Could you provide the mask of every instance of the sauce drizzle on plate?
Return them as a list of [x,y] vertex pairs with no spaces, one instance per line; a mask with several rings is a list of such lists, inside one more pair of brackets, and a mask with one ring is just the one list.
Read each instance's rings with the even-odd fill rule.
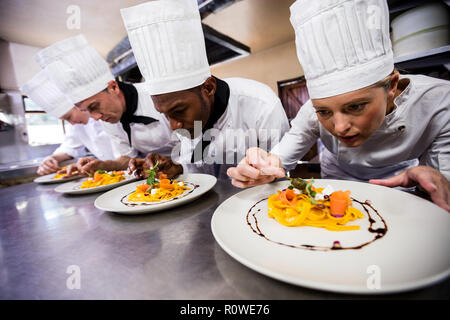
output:
[[[303,244],[297,245],[284,243],[271,239],[262,232],[258,224],[258,219],[257,215],[264,211],[254,208],[260,203],[267,200],[269,198],[264,198],[253,205],[249,210],[246,216],[246,221],[251,230],[256,234],[269,241],[276,244],[294,248],[316,251],[345,250],[352,250],[361,249],[364,247],[385,236],[388,230],[388,226],[383,218],[375,208],[374,208],[369,200],[362,202],[352,198],[352,200],[360,204],[366,212],[368,216],[369,226],[368,231],[375,234],[374,238],[370,241],[361,244],[356,246],[346,247],[342,246],[338,241],[334,241],[330,247],[322,246],[318,246],[307,244]],[[374,225],[377,221],[374,219],[375,215],[379,217],[382,226],[375,229]],[[251,219],[253,219],[254,225],[252,224]],[[369,212],[372,211],[372,214]]]

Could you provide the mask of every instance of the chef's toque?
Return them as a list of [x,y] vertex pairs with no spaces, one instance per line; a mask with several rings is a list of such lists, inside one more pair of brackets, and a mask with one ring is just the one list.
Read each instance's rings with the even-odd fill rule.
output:
[[205,43],[198,6],[196,0],[161,0],[152,1],[121,10],[122,19],[127,30],[130,43],[139,68],[144,77],[150,94],[155,95],[189,89],[201,85],[211,74],[206,54]]
[[21,87],[21,91],[25,94],[37,105],[53,116],[59,118],[68,112],[74,107],[74,103],[65,95],[62,93],[53,81],[49,77],[49,76],[45,70],[42,70]]
[[298,0],[290,7],[291,15],[290,20],[295,31],[297,52],[298,58],[304,70],[309,94],[312,99],[316,99],[334,96],[366,87],[372,85],[390,74],[394,68],[393,56],[389,34],[389,13],[387,4],[385,0],[322,0],[318,1]]
[[115,79],[114,78],[107,63],[100,55],[87,41],[83,34],[78,36],[66,39],[56,43],[38,52],[35,56],[36,61],[40,64],[41,68],[45,68],[58,87],[76,103],[86,99],[94,95],[107,88],[108,82]]

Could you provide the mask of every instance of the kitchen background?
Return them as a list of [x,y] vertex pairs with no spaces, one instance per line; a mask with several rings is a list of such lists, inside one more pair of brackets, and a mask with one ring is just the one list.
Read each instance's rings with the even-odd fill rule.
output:
[[[137,0],[92,1],[88,0],[2,0],[2,9],[0,13],[0,187],[28,181],[34,177],[37,166],[43,158],[53,152],[64,137],[64,123],[45,114],[20,92],[19,88],[40,70],[33,58],[34,54],[44,47],[61,40],[82,33],[109,63],[115,76],[120,80],[140,82],[142,78],[133,56],[120,15],[120,9],[144,2]],[[270,86],[280,97],[289,119],[293,119],[301,106],[308,98],[302,68],[297,59],[295,45],[295,35],[289,21],[289,7],[295,0],[198,0],[203,24],[208,57],[213,75],[222,78],[237,76],[257,80]],[[413,1],[391,0],[387,2],[390,8],[392,39],[397,68],[405,72],[418,73],[449,79],[450,59],[449,1]],[[317,146],[303,160],[317,161]]]

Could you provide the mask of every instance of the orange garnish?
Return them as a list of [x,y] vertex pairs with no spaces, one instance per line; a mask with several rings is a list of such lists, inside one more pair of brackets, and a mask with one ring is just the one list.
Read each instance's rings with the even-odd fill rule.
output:
[[160,180],[165,179],[167,179],[167,174],[161,173],[159,176],[159,178]]
[[279,195],[279,200],[283,202],[285,204],[291,206],[295,206],[297,201],[297,197],[295,193],[292,189],[288,189],[281,191]]
[[341,216],[345,215],[345,212],[347,208],[351,203],[350,196],[350,191],[334,191],[330,196],[330,211],[333,216]]
[[138,184],[137,189],[142,192],[146,192],[148,190],[149,186],[150,185],[144,184],[143,185],[139,185]]

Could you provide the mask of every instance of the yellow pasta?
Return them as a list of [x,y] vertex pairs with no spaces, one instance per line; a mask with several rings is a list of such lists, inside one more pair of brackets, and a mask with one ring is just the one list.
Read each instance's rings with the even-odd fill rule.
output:
[[54,174],[56,175],[52,178],[55,179],[61,179],[65,176],[67,176],[67,173],[62,173],[64,174]]
[[189,190],[191,188],[186,187],[183,182],[179,182],[175,180],[164,179],[160,179],[160,181],[151,186],[147,184],[139,185],[137,186],[136,191],[129,195],[128,201],[149,202],[154,202],[172,199],[182,194],[185,190]]
[[[54,179],[61,179],[65,176],[67,176],[67,173],[65,173],[59,174],[57,172],[53,178]],[[62,170],[66,170],[67,168],[66,166],[61,169]]]
[[[309,226],[323,228],[332,231],[341,231],[358,230],[360,226],[354,225],[346,225],[348,222],[363,218],[365,215],[351,205],[350,192],[337,191],[332,193],[331,196],[321,200],[314,200],[309,193],[295,193],[292,188],[281,191],[268,197],[268,216],[274,219],[283,225],[291,227],[296,226]],[[312,187],[311,192],[317,194],[322,192],[324,188],[316,188]],[[335,214],[336,211],[343,214]]]
[[84,181],[80,187],[81,188],[89,188],[101,186],[119,182],[125,180],[124,172],[122,171],[114,171],[111,173],[104,172],[100,171],[100,172],[96,171],[98,172],[95,172],[94,176],[89,178]]

